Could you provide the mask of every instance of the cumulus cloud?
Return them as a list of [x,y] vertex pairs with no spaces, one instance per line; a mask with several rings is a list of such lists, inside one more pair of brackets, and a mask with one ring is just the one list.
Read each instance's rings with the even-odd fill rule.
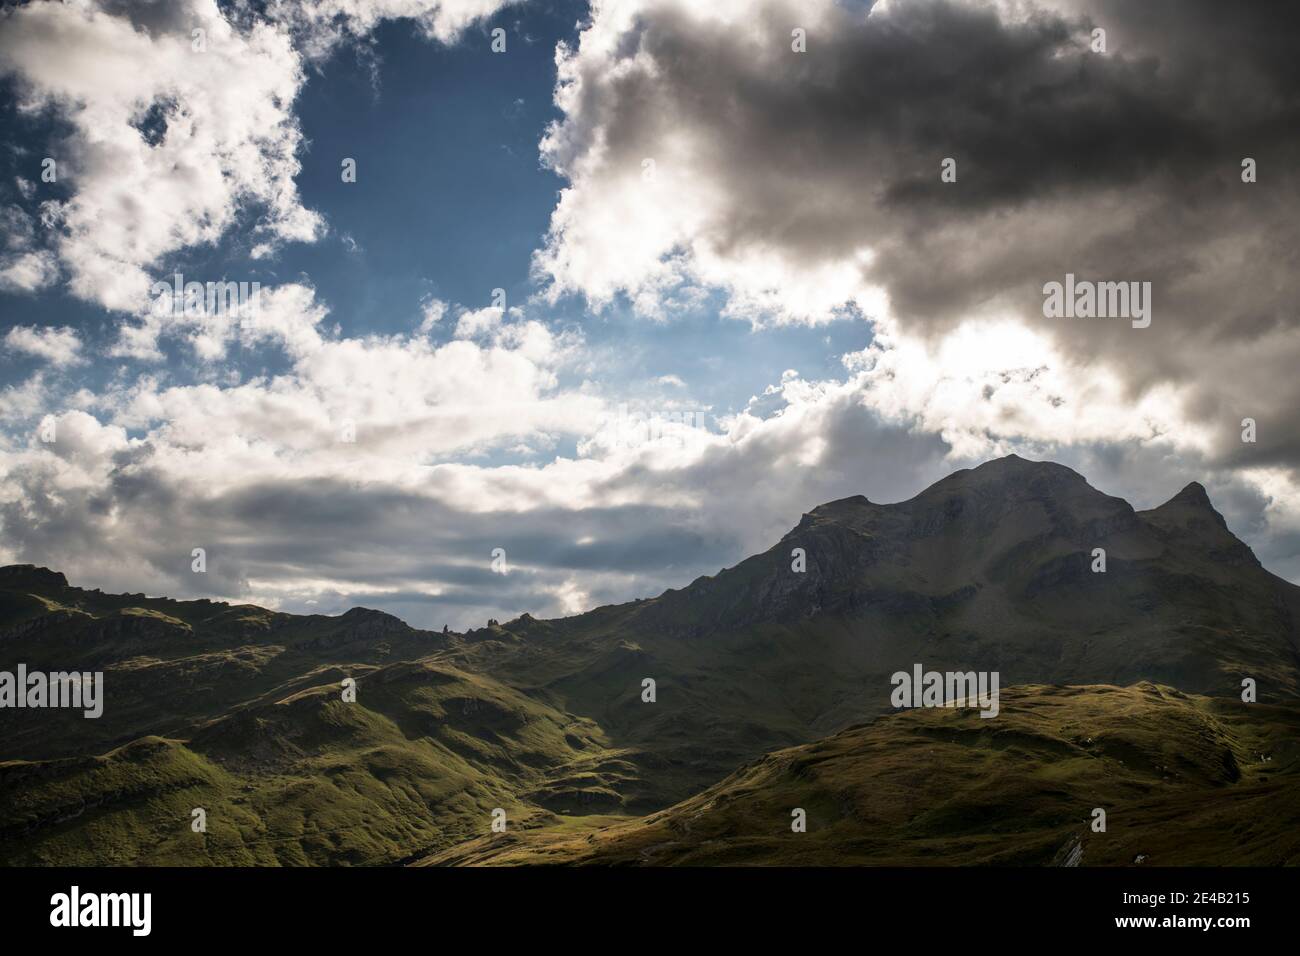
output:
[[58,269],[53,255],[47,251],[31,251],[11,254],[0,254],[0,291],[15,293],[32,293],[45,289],[57,281]]
[[[20,384],[9,385],[0,391],[0,421],[7,424],[14,423],[29,422],[48,408],[49,392],[44,374],[37,372]],[[0,437],[0,442],[6,441]]]
[[480,335],[491,332],[500,327],[502,320],[506,313],[506,309],[499,307],[486,307],[478,310],[467,310],[458,317],[455,333],[456,338],[473,338]]
[[35,3],[6,9],[0,37],[0,73],[16,80],[21,111],[54,113],[68,133],[49,147],[58,185],[71,194],[51,200],[57,235],[54,245],[75,295],[116,310],[133,311],[142,305],[149,283],[147,270],[168,252],[220,239],[248,204],[259,210],[254,231],[268,241],[313,240],[324,228],[320,217],[302,206],[295,183],[301,134],[291,108],[302,81],[301,61],[284,33],[261,21],[242,31],[231,25],[213,0],[185,0],[173,4]]
[[0,291],[15,293],[33,293],[48,287],[57,280],[58,271],[55,257],[47,250],[36,248],[36,231],[32,217],[15,204],[0,208]]
[[419,331],[423,334],[429,334],[446,314],[448,307],[447,303],[433,296],[428,296],[421,301],[420,306],[421,321],[419,325]]
[[57,366],[77,365],[87,361],[82,354],[82,344],[75,330],[68,327],[46,328],[15,326],[6,335],[4,341],[7,347],[16,351],[34,356]]
[[303,137],[292,107],[304,81],[303,57],[323,56],[342,42],[362,39],[384,19],[411,19],[427,36],[452,43],[468,25],[497,11],[507,0],[333,0],[276,4],[259,14],[242,5],[226,11],[214,0],[130,3],[119,0],[76,0],[12,6],[0,13],[0,75],[16,81],[21,112],[56,116],[67,131],[47,147],[57,181],[37,183],[46,168],[33,168],[26,182],[32,195],[48,194],[46,213],[54,233],[51,251],[21,250],[0,255],[0,290],[34,291],[54,283],[62,264],[74,295],[118,311],[135,312],[144,305],[152,270],[168,253],[216,241],[240,224],[250,259],[264,259],[286,241],[313,241],[325,234],[324,218],[304,206],[295,183]]
[[[338,338],[320,328],[325,312],[307,286],[267,289],[254,325],[192,326],[192,344],[243,336],[280,351],[288,367],[283,374],[237,382],[169,383],[166,376],[136,378],[92,396],[54,394],[40,377],[0,394],[0,412],[31,429],[29,436],[0,451],[0,520],[9,552],[119,587],[147,578],[177,592],[308,600],[343,588],[376,587],[382,568],[393,575],[387,586],[472,604],[454,585],[465,575],[448,570],[448,580],[420,578],[409,562],[467,566],[470,579],[481,570],[466,545],[436,559],[412,542],[419,538],[456,540],[455,524],[501,535],[507,514],[534,511],[556,524],[562,511],[583,505],[580,487],[547,490],[536,469],[502,463],[521,442],[535,449],[596,428],[609,412],[599,397],[560,383],[560,373],[581,359],[581,341],[512,310],[475,337],[434,344],[421,334]],[[197,581],[178,560],[193,547],[212,548],[211,576]],[[520,555],[519,595],[545,591],[528,572],[530,545]],[[42,441],[36,430],[48,415],[55,421],[57,441]],[[47,347],[30,329],[9,334],[17,342]],[[372,572],[361,573],[358,562],[373,549]],[[520,541],[535,516],[508,533]],[[296,550],[298,557],[277,566],[273,557]]]

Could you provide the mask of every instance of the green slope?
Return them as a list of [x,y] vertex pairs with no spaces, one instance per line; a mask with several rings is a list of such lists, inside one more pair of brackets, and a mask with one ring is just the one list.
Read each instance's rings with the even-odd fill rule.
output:
[[[1300,863],[1300,705],[1251,705],[1190,696],[1165,686],[1144,683],[1131,686],[1026,687],[1004,694],[999,718],[982,720],[974,710],[908,710],[810,744],[768,754],[694,797],[642,819],[575,828],[575,821],[480,838],[419,861],[420,865],[521,865],[550,863],[644,865],[1063,865],[1292,865]],[[806,810],[807,831],[792,832],[791,811]],[[1106,810],[1106,832],[1092,832],[1092,811]]]
[[[359,679],[357,702],[343,702],[339,685],[314,687],[204,724],[188,741],[146,737],[100,757],[0,762],[0,849],[5,863],[247,865],[392,863],[422,850],[445,846],[489,830],[491,810],[501,806],[513,822],[548,816],[546,802],[574,813],[585,808],[583,792],[613,794],[613,786],[636,777],[635,765],[607,747],[604,737],[591,721],[562,714],[488,678],[418,661],[376,669]],[[190,830],[191,810],[204,808],[209,829],[202,835]]]

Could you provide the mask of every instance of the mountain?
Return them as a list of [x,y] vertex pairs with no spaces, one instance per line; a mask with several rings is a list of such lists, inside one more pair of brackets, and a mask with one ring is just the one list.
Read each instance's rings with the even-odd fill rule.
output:
[[[1244,677],[1258,684],[1253,714],[1282,713],[1300,696],[1300,589],[1266,571],[1193,483],[1160,508],[1142,512],[1095,489],[1068,467],[1011,456],[954,473],[904,503],[875,504],[860,496],[820,505],[768,551],[663,595],[552,621],[523,617],[461,634],[420,631],[382,612],[358,608],[338,617],[296,616],[245,605],[106,594],[70,586],[61,573],[25,565],[0,569],[0,669],[104,671],[107,700],[102,718],[87,720],[70,711],[6,710],[0,751],[0,857],[20,862],[373,863],[432,858],[485,831],[491,810],[504,808],[513,825],[562,834],[679,810],[771,750],[840,747],[842,733],[886,734],[902,754],[914,743],[913,724],[955,716],[892,712],[890,674],[911,669],[998,671],[1003,688],[1063,684],[1116,688],[1147,681],[1208,707],[1201,697],[1239,700]],[[194,807],[208,810],[208,834],[188,829]],[[1051,745],[1024,758],[1043,768],[1060,752]],[[1012,712],[980,729],[987,737],[1022,718]],[[341,681],[357,680],[356,703],[341,700]],[[1163,730],[1174,741],[1189,728],[1172,720]],[[655,701],[641,699],[646,678],[655,680]],[[972,766],[1003,774],[1010,766],[980,762]],[[1105,552],[1105,571],[1093,571],[1096,548]]]
[[[1010,456],[945,478],[906,502],[878,506],[859,496],[816,507],[774,547],[727,570],[654,598],[553,622],[517,621],[480,633],[453,653],[459,660],[594,718],[620,742],[665,754],[697,790],[761,751],[808,741],[890,708],[890,675],[919,663],[936,670],[998,670],[1003,685],[1056,682],[1126,684],[1145,679],[1208,695],[1239,696],[1243,677],[1256,680],[1261,700],[1278,701],[1300,694],[1300,589],[1264,570],[1247,546],[1232,536],[1198,484],[1190,486],[1162,507],[1144,513],[1096,490],[1069,468]],[[658,703],[642,704],[639,687],[646,676],[657,679]],[[1092,572],[1095,548],[1106,550],[1106,571]],[[796,547],[806,554],[806,572],[791,571]]]

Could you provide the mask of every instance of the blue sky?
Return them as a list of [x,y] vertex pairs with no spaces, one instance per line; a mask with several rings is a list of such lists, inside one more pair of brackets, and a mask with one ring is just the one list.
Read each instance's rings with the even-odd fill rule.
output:
[[[539,290],[531,271],[532,256],[543,240],[563,180],[538,159],[538,145],[547,125],[561,118],[551,99],[557,41],[575,42],[585,3],[525,4],[507,9],[470,30],[452,47],[430,42],[406,20],[383,21],[363,47],[343,48],[309,69],[295,109],[306,143],[297,182],[304,205],[324,215],[330,232],[318,243],[287,243],[270,263],[250,261],[248,234],[233,230],[211,247],[186,247],[160,260],[150,274],[165,278],[176,270],[190,279],[233,277],[266,285],[301,279],[310,282],[345,336],[404,333],[419,323],[421,302],[430,296],[471,307],[488,304],[493,289],[504,288],[511,303],[522,303]],[[717,298],[663,322],[645,323],[630,315],[625,298],[594,315],[577,296],[545,309],[547,323],[579,326],[610,377],[629,383],[673,375],[683,379],[699,406],[734,413],[790,367],[814,378],[839,371],[841,354],[868,345],[871,331],[863,322],[842,321],[818,328],[782,325],[756,336],[746,321],[720,318]],[[38,296],[0,292],[0,313],[22,323],[77,327],[89,343],[108,344],[113,334],[113,315],[56,288]],[[11,92],[4,102],[2,140],[23,147],[48,142],[59,127],[57,113],[18,118]],[[37,362],[13,354],[0,370],[5,385],[23,381]],[[4,181],[31,174],[33,155],[6,152]],[[247,355],[246,374],[279,368],[273,350]],[[194,375],[183,349],[169,349],[169,369],[177,376]],[[511,42],[505,55],[490,52],[490,29],[509,28]],[[340,182],[341,158],[354,157],[361,171],[355,184]],[[101,364],[81,372],[100,387],[115,368]],[[35,215],[43,195],[27,202],[10,186],[7,199]]]
[[[508,8],[451,48],[432,47],[401,21],[385,23],[375,34],[378,88],[372,85],[371,63],[346,52],[336,55],[305,86],[298,112],[311,147],[299,181],[305,204],[326,214],[334,234],[329,242],[286,249],[278,270],[281,275],[307,274],[348,334],[403,332],[419,321],[419,301],[426,295],[469,306],[486,305],[494,288],[504,288],[511,303],[523,302],[538,290],[529,272],[533,253],[542,242],[563,180],[539,162],[537,146],[548,124],[561,118],[550,98],[556,75],[553,52],[558,41],[575,42],[585,3],[554,3]],[[633,381],[677,374],[706,406],[735,412],[789,367],[816,375],[837,371],[843,352],[867,345],[870,331],[860,323],[840,322],[820,329],[787,326],[756,337],[746,322],[719,319],[716,302],[657,325],[637,321],[622,302],[595,316],[576,298],[547,309],[548,322],[579,325],[612,378]],[[511,43],[505,55],[491,54],[489,30],[500,23],[530,40]],[[336,157],[355,156],[363,173],[356,184],[340,184]],[[343,247],[341,236],[349,236],[361,247],[354,254]]]
[[[334,613],[361,602],[430,626],[563,613],[678,586],[769,546],[815,504],[853,494],[900,501],[952,470],[1009,452],[1063,461],[1104,490],[1150,508],[1196,478],[1270,568],[1300,575],[1288,252],[1295,248],[1287,138],[1269,104],[1284,102],[1286,77],[1266,24],[1246,15],[1233,27],[1259,52],[1249,66],[1219,61],[1191,22],[1163,35],[1101,0],[1044,0],[1035,19],[1012,5],[940,0],[870,4],[653,0],[473,3],[468,0],[331,0],[250,8],[205,0],[81,1],[9,8],[0,36],[0,342],[0,559],[56,566],[85,586],[225,598]],[[1067,272],[1152,281],[1159,311],[1151,328],[1044,321],[1039,287]],[[188,280],[260,282],[265,294],[252,329],[221,313],[157,319],[146,290],[179,270]],[[1258,189],[1233,193],[1242,152],[1266,156]],[[1091,49],[1092,26],[1105,22],[1111,48]],[[489,566],[493,547],[512,555],[507,576]],[[1258,442],[1239,439],[1245,415],[1260,421]],[[59,181],[41,182],[44,157],[58,157]],[[949,185],[937,173],[949,155],[962,173]],[[202,575],[189,567],[196,546],[213,558]],[[357,160],[357,182],[340,181],[343,158]]]

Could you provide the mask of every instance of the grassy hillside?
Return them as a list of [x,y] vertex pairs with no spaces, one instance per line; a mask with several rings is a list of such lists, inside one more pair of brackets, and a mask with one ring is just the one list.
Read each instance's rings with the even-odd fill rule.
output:
[[[590,721],[557,712],[487,678],[419,661],[376,669],[359,680],[357,702],[344,703],[338,685],[319,686],[206,723],[187,741],[148,736],[100,757],[0,762],[0,849],[5,863],[274,865],[391,863],[429,848],[443,847],[488,830],[492,808],[505,808],[512,825],[549,816],[548,805],[576,814],[599,804],[622,808],[612,785],[626,782],[635,791],[636,764],[607,746],[604,736]],[[207,811],[207,834],[191,831],[191,811],[198,806]]]
[[[1183,694],[1169,687],[1145,683],[1132,686],[1028,687],[1004,694],[1000,717],[985,721],[974,710],[908,710],[816,742],[763,756],[697,796],[639,820],[571,821],[503,835],[482,837],[419,861],[420,865],[579,863],[635,865],[1066,865],[1283,865],[1300,863],[1300,707],[1239,704]],[[807,832],[791,832],[791,811],[798,807],[807,813]],[[1107,811],[1107,832],[1093,832],[1089,824],[1097,806]]]
[[11,670],[21,661],[32,671],[102,671],[105,676],[105,705],[102,717],[90,721],[68,710],[10,710],[5,713],[5,733],[0,736],[0,758],[36,759],[102,753],[143,736],[185,737],[201,723],[246,707],[277,701],[297,690],[394,662],[425,657],[446,646],[446,636],[412,629],[390,614],[359,608],[338,617],[288,615],[249,605],[147,598],[143,595],[111,595],[69,586],[63,575],[30,566],[0,567],[0,667]]

